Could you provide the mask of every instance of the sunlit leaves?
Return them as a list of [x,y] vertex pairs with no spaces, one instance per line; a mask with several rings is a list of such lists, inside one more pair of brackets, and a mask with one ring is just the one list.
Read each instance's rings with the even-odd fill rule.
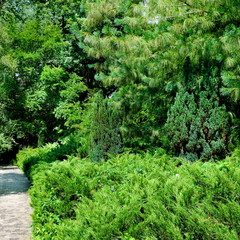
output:
[[8,33],[7,34],[7,30],[4,26],[4,23],[0,21],[0,70],[3,69],[7,68],[8,70],[12,70],[16,68],[16,62],[9,52],[12,40]]

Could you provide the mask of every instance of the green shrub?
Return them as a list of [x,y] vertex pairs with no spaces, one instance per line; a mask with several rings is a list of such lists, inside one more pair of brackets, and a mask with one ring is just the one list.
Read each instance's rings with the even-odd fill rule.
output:
[[90,149],[91,147],[90,156],[91,160],[95,161],[99,161],[102,159],[108,160],[108,155],[115,155],[123,151],[123,146],[122,139],[120,131],[120,117],[112,108],[107,99],[104,99],[102,94],[103,93],[99,92],[96,97],[94,105],[92,121],[91,128],[91,135],[90,133],[91,144]]
[[226,155],[228,142],[229,128],[229,124],[228,117],[225,106],[220,106],[217,100],[217,96],[214,92],[206,91],[202,91],[198,94],[191,94],[183,88],[176,96],[174,105],[171,108],[168,114],[167,122],[165,126],[167,135],[170,141],[171,150],[179,156],[184,157],[189,160],[194,161],[200,158],[206,160],[219,158],[224,158]]
[[57,231],[56,229],[63,219],[70,219],[74,220],[76,217],[75,208],[77,202],[81,201],[82,196],[90,196],[90,191],[85,178],[81,176],[69,162],[66,161],[61,163],[57,162],[50,164],[45,163],[38,165],[37,170],[38,174],[33,176],[34,187],[30,191],[33,207],[34,205],[33,224],[34,234],[37,239],[54,239]]
[[[7,117],[4,112],[6,106],[2,103],[0,103],[0,159],[2,154],[8,151],[11,151],[15,144],[14,136],[16,129],[16,125],[14,122],[7,118]],[[2,89],[0,90],[1,92],[2,90]],[[2,160],[1,158],[0,161]],[[1,85],[0,87],[1,89]],[[4,158],[3,160],[5,160]]]
[[32,173],[34,168],[35,169],[38,164],[43,163],[50,163],[57,160],[63,160],[67,158],[67,154],[68,156],[76,151],[74,142],[73,141],[72,143],[71,138],[66,141],[64,141],[60,143],[56,143],[48,144],[43,147],[34,149],[32,148],[26,148],[20,151],[17,155],[17,164],[21,170],[25,173],[27,177],[32,178]]
[[12,149],[12,145],[13,139],[10,138],[5,136],[2,132],[0,135],[0,154],[6,152],[7,150],[11,150]]
[[178,158],[172,158],[159,152],[155,155],[146,154],[145,156],[129,154],[124,154],[105,162],[92,162],[87,159],[70,159],[64,162],[41,165],[35,173],[33,179],[33,186],[30,192],[34,209],[33,220],[33,233],[34,239],[67,239],[71,240],[94,239],[192,239],[239,239],[240,233],[240,220],[239,216],[240,208],[240,197],[239,192],[240,186],[240,151],[236,151],[233,156],[217,163],[208,162],[204,163],[197,161],[192,164]]

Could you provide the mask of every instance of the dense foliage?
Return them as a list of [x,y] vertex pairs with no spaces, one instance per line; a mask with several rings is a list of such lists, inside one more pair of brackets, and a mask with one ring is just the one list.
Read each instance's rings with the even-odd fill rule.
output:
[[[17,156],[17,163],[32,181],[31,198],[35,209],[33,231],[35,239],[104,239],[238,239],[239,233],[237,213],[239,209],[238,191],[239,187],[239,152],[228,158],[240,143],[240,70],[239,66],[240,56],[240,1],[218,0],[145,0],[40,0],[1,0],[0,5],[0,161],[9,162]],[[169,155],[155,154],[162,151]]]
[[201,91],[198,96],[189,93],[183,88],[177,95],[174,103],[169,112],[166,124],[167,136],[170,141],[170,144],[173,151],[180,154],[180,156],[192,161],[199,159],[213,159],[217,156],[224,157],[226,153],[228,137],[228,116],[226,112],[225,106],[219,107],[216,94],[213,92],[210,96],[210,92],[206,91]]
[[101,159],[107,160],[109,154],[113,156],[123,151],[122,147],[122,140],[120,130],[120,126],[121,122],[120,117],[112,108],[107,101],[103,99],[102,93],[100,91],[96,96],[94,103],[93,115],[92,119],[90,140],[91,144],[90,158],[94,161],[101,161]]
[[239,201],[240,175],[239,163],[240,157],[239,150],[230,157],[217,163],[199,162],[192,164],[181,159],[172,158],[164,154],[164,150],[160,149],[154,155],[148,154],[143,155],[124,154],[107,162],[93,162],[88,159],[81,159],[71,157],[65,162],[55,162],[51,164],[42,163],[37,166],[33,172],[33,186],[30,192],[34,209],[33,218],[33,235],[35,239],[123,239],[127,240],[142,239],[238,239],[240,235],[239,222],[240,199]]
[[31,148],[27,148],[21,151],[17,154],[17,164],[19,167],[26,175],[30,180],[32,179],[32,175],[31,175],[37,165],[43,163],[50,163],[58,160],[63,160],[67,159],[67,156],[77,151],[77,146],[73,143],[73,139],[68,139],[67,141],[58,143],[48,144],[41,148],[37,148],[33,149]]
[[[201,154],[202,150],[191,147],[189,154],[199,158],[222,157],[238,143],[239,127],[239,70],[238,66],[239,34],[239,1],[187,1],[175,0],[174,2],[166,0],[132,1],[87,1],[83,0],[59,1],[33,1],[19,0],[13,2],[3,1],[1,5],[0,69],[1,107],[1,153],[12,148],[18,149],[28,145],[37,146],[56,141],[61,137],[81,131],[86,125],[90,128],[80,135],[89,141],[88,154],[90,154],[92,141],[90,135],[91,127],[96,128],[91,122],[95,93],[101,90],[106,102],[110,102],[114,112],[118,112],[121,124],[120,129],[124,147],[136,152],[168,145],[164,126],[170,113],[174,108],[174,98],[182,87],[186,93],[194,94],[196,105],[200,102],[199,88],[207,77],[214,87],[206,89],[206,101],[218,101],[218,117],[225,105],[231,119],[229,127],[233,130],[230,137],[221,136],[216,139],[207,137],[209,141],[220,141],[218,147],[208,146],[207,154]],[[173,144],[172,151],[178,155],[181,151],[181,143]],[[210,117],[209,109],[205,108],[203,122]],[[194,138],[201,141],[201,132]],[[201,131],[195,123],[194,131]],[[216,97],[209,99],[212,94]]]

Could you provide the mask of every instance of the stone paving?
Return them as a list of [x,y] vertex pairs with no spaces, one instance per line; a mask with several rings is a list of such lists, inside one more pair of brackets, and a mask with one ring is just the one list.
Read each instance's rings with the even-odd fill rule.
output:
[[24,175],[17,167],[13,166],[0,166],[0,240],[31,240],[31,227],[30,229],[31,221],[31,217],[32,209],[29,204],[30,204],[30,200],[27,191],[30,185],[28,179]]

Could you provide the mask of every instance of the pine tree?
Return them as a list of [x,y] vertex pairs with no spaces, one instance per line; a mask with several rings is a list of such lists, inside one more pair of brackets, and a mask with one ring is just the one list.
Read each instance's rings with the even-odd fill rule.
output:
[[113,109],[107,100],[103,98],[101,91],[96,96],[94,105],[92,121],[91,128],[91,134],[90,138],[91,144],[90,156],[91,160],[95,161],[99,161],[102,159],[108,160],[108,154],[113,155],[122,152],[123,148],[122,139],[120,131],[120,120],[119,116]]

